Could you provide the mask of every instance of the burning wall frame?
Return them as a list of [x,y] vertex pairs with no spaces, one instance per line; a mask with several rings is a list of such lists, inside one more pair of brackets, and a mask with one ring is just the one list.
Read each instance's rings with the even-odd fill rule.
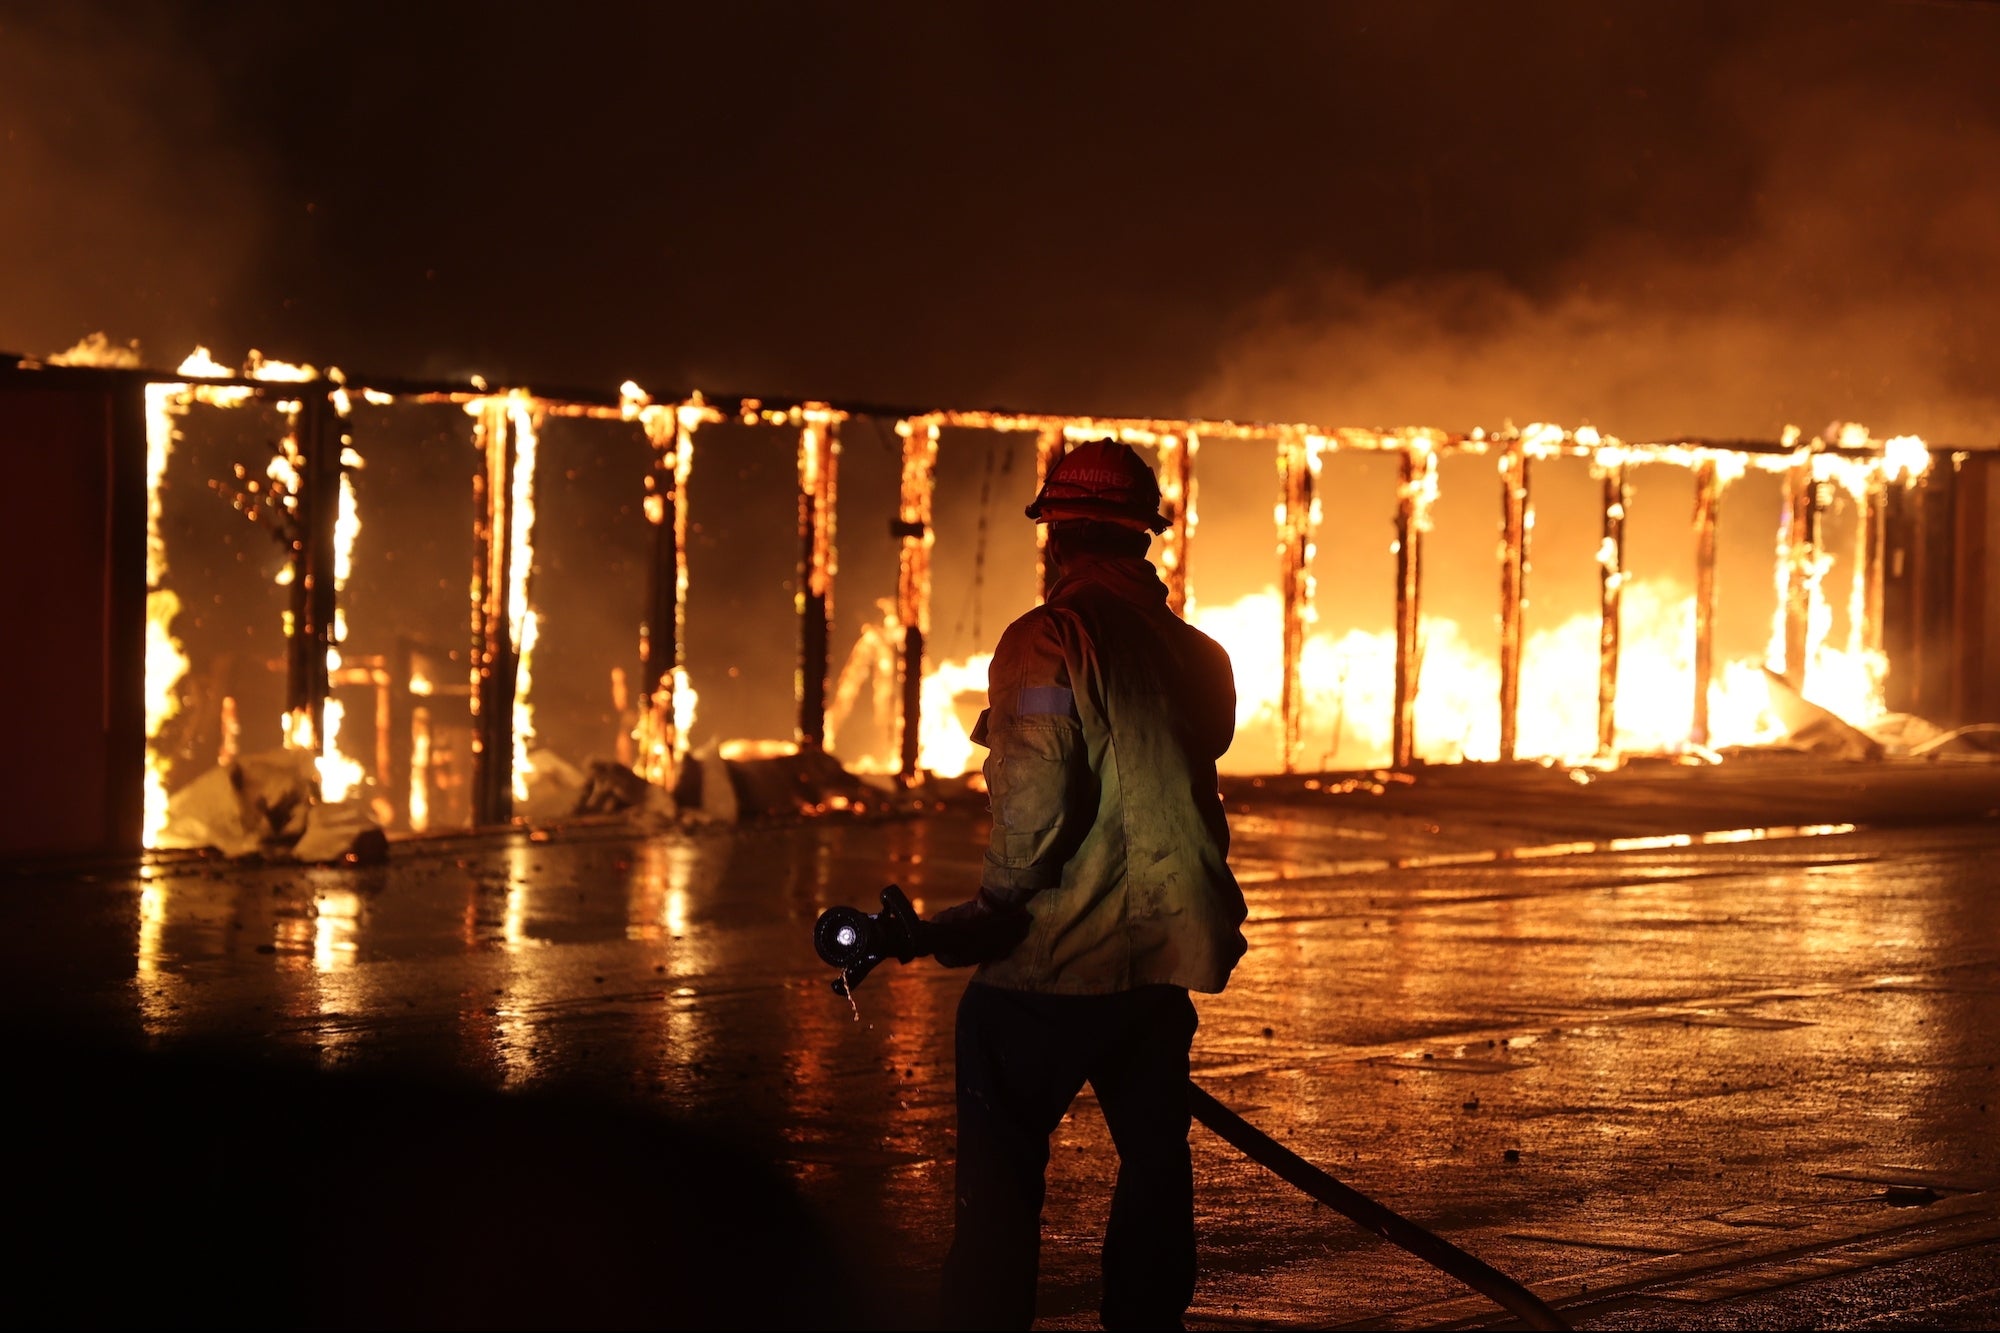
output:
[[[1321,516],[1320,474],[1327,453],[1359,449],[1397,457],[1392,764],[1415,763],[1425,541],[1441,456],[1465,452],[1494,459],[1499,503],[1500,759],[1516,757],[1523,610],[1531,561],[1534,464],[1547,458],[1586,458],[1601,484],[1598,752],[1613,752],[1629,466],[1674,463],[1693,473],[1696,580],[1692,746],[1708,743],[1707,695],[1714,665],[1715,517],[1728,481],[1755,467],[1784,476],[1779,548],[1781,672],[1799,685],[1823,608],[1818,580],[1826,565],[1819,519],[1835,486],[1858,502],[1854,628],[1864,651],[1899,668],[1886,682],[1899,707],[1959,717],[1983,705],[1984,643],[1966,632],[1983,610],[1985,468],[1955,486],[1964,451],[1942,470],[1914,437],[1878,441],[1856,426],[1837,426],[1809,439],[1628,444],[1590,430],[1536,426],[1497,433],[1317,428],[1312,425],[995,412],[923,411],[818,401],[652,399],[629,382],[617,395],[356,377],[258,361],[241,375],[201,358],[168,373],[0,364],[0,390],[95,387],[114,421],[107,453],[129,461],[104,488],[116,500],[107,523],[105,622],[128,635],[135,608],[167,591],[156,495],[177,405],[270,402],[287,420],[279,490],[297,529],[290,556],[287,692],[290,743],[329,761],[329,699],[336,684],[382,686],[387,663],[341,663],[342,520],[353,516],[348,472],[362,464],[352,429],[352,402],[445,404],[465,410],[482,464],[475,486],[469,690],[475,722],[474,824],[506,823],[522,793],[535,616],[530,588],[536,426],[550,415],[633,424],[652,451],[643,509],[655,536],[644,620],[634,767],[651,780],[668,782],[685,747],[692,697],[685,659],[689,480],[699,428],[728,419],[798,431],[797,745],[824,746],[829,702],[829,627],[839,559],[835,523],[841,426],[857,416],[893,420],[902,453],[898,515],[896,762],[905,784],[922,781],[918,742],[930,607],[931,506],[939,437],[947,426],[1032,436],[1039,480],[1068,442],[1109,436],[1156,451],[1168,518],[1159,558],[1172,606],[1186,607],[1196,515],[1195,463],[1202,443],[1270,443],[1277,463],[1276,552],[1282,605],[1282,769],[1298,768],[1303,707],[1299,661],[1316,605],[1312,564]],[[130,774],[133,711],[114,647],[104,685],[126,705],[104,715],[112,772]],[[133,577],[134,424],[144,443],[151,498],[143,579]],[[119,848],[135,843],[129,793],[105,797],[104,843]],[[138,821],[157,829],[160,791]],[[172,670],[153,644],[150,675]]]

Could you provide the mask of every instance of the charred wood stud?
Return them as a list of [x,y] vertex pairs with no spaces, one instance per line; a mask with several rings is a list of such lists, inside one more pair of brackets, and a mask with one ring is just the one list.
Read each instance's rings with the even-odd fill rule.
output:
[[304,459],[304,490],[300,505],[300,520],[305,550],[305,622],[296,638],[303,647],[301,692],[294,705],[303,707],[316,758],[326,753],[325,708],[331,687],[328,675],[329,653],[335,648],[337,613],[336,535],[341,487],[342,433],[332,418],[331,404],[323,393],[304,395],[298,417],[300,444]]
[[286,435],[277,448],[285,458],[301,460],[297,485],[286,506],[290,514],[284,530],[289,538],[286,631],[286,701],[285,738],[288,747],[316,749],[320,722],[311,664],[314,656],[313,611],[317,546],[312,521],[318,489],[317,458],[321,453],[301,401],[286,412]]
[[1502,509],[1500,564],[1500,724],[1499,759],[1504,762],[1514,759],[1517,747],[1523,611],[1525,603],[1529,532],[1529,460],[1519,440],[1509,442],[1499,457]]
[[1316,487],[1324,439],[1299,432],[1286,432],[1279,437],[1277,463],[1282,495],[1278,509],[1278,551],[1281,563],[1282,616],[1281,667],[1282,772],[1296,772],[1302,726],[1303,701],[1301,658],[1314,613],[1311,565],[1318,509]]
[[720,418],[696,393],[687,403],[648,404],[637,416],[653,448],[653,466],[646,480],[645,513],[653,528],[653,552],[649,581],[648,616],[641,639],[642,692],[636,740],[639,773],[650,783],[671,787],[676,765],[685,745],[685,717],[693,693],[685,688],[685,609],[688,586],[687,551],[688,518],[687,489],[694,459],[695,432],[700,424]]
[[530,748],[535,736],[531,698],[531,660],[537,639],[539,618],[532,601],[535,494],[541,404],[519,390],[509,393],[510,473],[509,534],[512,546],[508,572],[508,642],[511,671],[508,694],[511,750],[508,776],[513,802],[526,801],[531,770]]
[[1885,648],[1883,612],[1887,486],[1882,467],[1871,467],[1863,499],[1860,504],[1856,540],[1857,577],[1861,582],[1861,650],[1878,659]]
[[1988,701],[1984,680],[1990,660],[1985,648],[1985,608],[1989,581],[1986,574],[1988,553],[1987,538],[1991,471],[1983,459],[1977,461],[1961,453],[1950,457],[1953,499],[1951,639],[1952,643],[1951,718],[1960,724],[1977,718]]
[[680,570],[684,559],[680,543],[682,495],[676,480],[681,432],[671,416],[656,416],[643,422],[653,451],[651,468],[645,479],[644,509],[652,529],[646,618],[642,625],[639,717],[635,742],[637,771],[650,782],[666,784],[671,782],[674,676],[680,645]]
[[1412,442],[1401,451],[1396,524],[1396,650],[1394,706],[1392,721],[1392,756],[1394,767],[1409,768],[1415,759],[1415,708],[1421,669],[1421,596],[1423,535],[1429,524],[1429,507],[1436,494],[1436,456],[1426,442]]
[[1159,469],[1164,513],[1170,524],[1161,537],[1161,569],[1168,593],[1168,607],[1177,615],[1186,615],[1189,547],[1196,522],[1195,506],[1194,459],[1200,444],[1199,432],[1191,430],[1181,434],[1162,435],[1159,447]]
[[1717,461],[1707,456],[1696,465],[1693,523],[1696,565],[1694,683],[1691,743],[1705,748],[1710,742],[1710,715],[1709,704],[1714,662],[1714,621],[1716,602],[1716,521],[1721,486]]
[[805,748],[825,748],[829,657],[829,636],[834,580],[837,569],[835,533],[838,422],[829,412],[808,410],[801,428],[798,460],[800,553],[795,604],[800,620],[800,651],[797,687],[798,743]]
[[903,442],[898,527],[900,542],[897,612],[904,638],[898,668],[900,707],[898,747],[900,778],[905,785],[915,785],[919,779],[922,679],[931,594],[932,500],[940,426],[934,418],[900,420],[896,429]]
[[1616,749],[1616,729],[1615,725],[1624,569],[1626,507],[1629,498],[1623,461],[1602,466],[1603,504],[1603,537],[1599,554],[1600,594],[1600,656],[1597,740],[1599,756],[1609,757]]
[[475,547],[472,613],[471,703],[473,718],[472,818],[476,826],[509,822],[512,814],[513,708],[515,663],[509,624],[512,538],[511,483],[515,446],[506,401],[494,398],[480,405],[475,434],[483,465],[475,480]]
[[1804,689],[1811,614],[1812,572],[1816,556],[1814,538],[1816,526],[1817,493],[1810,454],[1805,454],[1786,472],[1779,552],[1783,605],[1782,675],[1796,689]]

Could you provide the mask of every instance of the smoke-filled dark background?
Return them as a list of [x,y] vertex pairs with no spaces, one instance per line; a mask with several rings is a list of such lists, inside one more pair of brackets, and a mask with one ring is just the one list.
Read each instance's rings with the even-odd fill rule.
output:
[[[46,355],[98,330],[169,366],[195,345],[395,375],[484,376],[497,383],[820,397],[909,408],[975,407],[1463,428],[1551,420],[1632,438],[1765,438],[1842,419],[1964,447],[2000,444],[2000,5],[1971,0],[1789,0],[1767,3],[870,4],[339,4],[0,3],[0,349]],[[690,664],[720,735],[782,732],[790,694],[789,440],[707,435],[696,466]],[[975,652],[1032,597],[1031,531],[1018,513],[1033,467],[966,434],[947,438],[940,465],[935,650],[945,658]],[[639,574],[595,539],[631,496],[550,501],[544,684],[572,670],[592,701],[573,728],[600,740],[616,730],[608,668],[630,658]],[[1351,458],[1333,467],[1321,551],[1322,628],[1385,626],[1393,476]],[[1202,456],[1196,599],[1217,605],[1271,583],[1272,472],[1211,445]],[[857,422],[848,435],[835,670],[893,586],[894,441]],[[1483,472],[1464,488],[1447,476],[1426,607],[1490,637],[1493,501]],[[1548,470],[1531,618],[1588,611],[1596,520],[1592,484]],[[1688,495],[1672,471],[1637,483],[1634,561],[1678,577]],[[1776,499],[1747,484],[1723,522],[1730,586],[1764,589]],[[635,460],[557,438],[546,486],[629,483]],[[573,669],[558,638],[577,621],[605,622]],[[1729,621],[1753,650],[1769,608],[1749,601]],[[454,639],[456,607],[396,631]],[[455,600],[458,558],[450,554],[422,582]],[[363,483],[364,517],[394,483],[381,467]]]
[[1993,366],[2000,312],[2000,5],[1935,2],[1124,5],[554,4],[269,6],[87,2],[0,7],[0,348],[43,354],[98,329],[169,362],[194,343],[404,373],[481,371],[491,378],[846,397],[894,403],[1218,414],[1345,423],[1589,419],[1622,434],[1764,435],[1843,417],[1971,444],[2000,437]]

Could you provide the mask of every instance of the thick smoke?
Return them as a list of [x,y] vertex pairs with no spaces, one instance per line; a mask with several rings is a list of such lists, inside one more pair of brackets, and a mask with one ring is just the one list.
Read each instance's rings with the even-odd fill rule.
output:
[[[1861,421],[1879,437],[1915,432],[1937,445],[2000,445],[2000,301],[2000,94],[1987,57],[2000,42],[2000,12],[1971,15],[1961,48],[1913,28],[1871,50],[1865,25],[1802,39],[1775,26],[1679,93],[1736,130],[1715,152],[1747,173],[1735,181],[1720,162],[1709,180],[1678,188],[1712,190],[1702,235],[1686,225],[1688,202],[1659,181],[1653,210],[1618,230],[1601,230],[1566,258],[1532,271],[1461,270],[1384,280],[1326,263],[1248,307],[1190,406],[1198,414],[1343,426],[1497,427],[1539,421],[1592,426],[1629,440],[1777,439],[1788,424],[1810,435],[1837,421]],[[1427,554],[1425,602],[1433,645],[1453,636],[1482,658],[1496,653],[1498,488],[1489,461],[1463,459],[1449,472]],[[1531,634],[1579,614],[1592,632],[1575,661],[1594,670],[1596,487],[1573,461],[1539,469],[1535,568],[1529,582]],[[1385,631],[1387,567],[1355,556],[1386,547],[1393,495],[1380,477],[1366,490],[1331,484],[1321,542],[1321,631]],[[1719,648],[1724,658],[1758,658],[1776,607],[1771,575],[1779,504],[1775,479],[1755,475],[1735,485],[1723,503]],[[1635,477],[1628,564],[1647,603],[1687,592],[1690,485],[1679,468],[1641,468]],[[1587,181],[1574,190],[1462,200],[1507,222],[1592,207]],[[1231,558],[1252,569],[1273,567],[1261,539],[1198,553],[1196,571]],[[1850,563],[1838,545],[1828,596],[1844,606]],[[1851,540],[1851,514],[1829,516],[1829,541]],[[1329,723],[1308,707],[1309,749]],[[1588,697],[1595,678],[1585,669],[1573,692]],[[1632,170],[1647,170],[1641,146],[1633,145]]]
[[151,361],[175,362],[198,341],[214,340],[219,313],[250,264],[259,227],[246,161],[236,153],[189,35],[142,6],[10,6],[0,10],[0,254],[6,257],[0,304],[0,349],[31,355],[56,353],[101,330],[120,347],[137,338]]
[[[2000,323],[2000,82],[1937,47],[1932,64],[1892,49],[1868,67],[1851,34],[1837,51],[1799,50],[1775,34],[1683,94],[1722,106],[1734,119],[1741,142],[1722,149],[1749,148],[1756,175],[1735,236],[1692,238],[1639,226],[1601,237],[1532,284],[1494,272],[1463,272],[1378,284],[1332,266],[1270,295],[1246,314],[1195,405],[1201,412],[1346,425],[1428,424],[1453,429],[1541,420],[1593,425],[1624,438],[1776,438],[1787,423],[1812,433],[1834,420],[1862,421],[1879,435],[1918,433],[1935,442],[1980,446],[2000,443],[2000,380],[1992,374]],[[1573,194],[1464,199],[1467,210],[1551,215],[1592,205],[1585,182]],[[1973,15],[1969,36],[2000,44],[2000,13]],[[1719,179],[1715,211],[1725,216],[1742,201]],[[1822,77],[1797,77],[1816,57],[1829,64]]]

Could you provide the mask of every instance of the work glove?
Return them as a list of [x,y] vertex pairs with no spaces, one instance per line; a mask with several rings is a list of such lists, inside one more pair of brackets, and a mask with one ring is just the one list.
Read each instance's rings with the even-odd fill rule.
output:
[[1033,921],[1026,908],[996,902],[983,891],[975,898],[942,911],[926,924],[926,945],[941,965],[953,968],[975,965],[1004,958],[1024,939]]

